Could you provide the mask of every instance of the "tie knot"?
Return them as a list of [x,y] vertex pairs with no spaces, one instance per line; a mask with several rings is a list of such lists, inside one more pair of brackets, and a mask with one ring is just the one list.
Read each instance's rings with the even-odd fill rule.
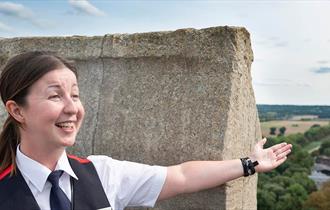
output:
[[54,187],[58,187],[59,185],[59,179],[63,173],[63,170],[58,170],[51,172],[49,176],[48,175],[48,180],[52,185]]

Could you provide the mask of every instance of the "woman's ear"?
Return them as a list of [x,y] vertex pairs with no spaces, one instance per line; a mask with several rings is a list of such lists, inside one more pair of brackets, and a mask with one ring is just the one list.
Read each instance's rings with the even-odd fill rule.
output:
[[22,109],[16,102],[12,100],[8,100],[6,103],[6,109],[9,114],[17,121],[20,123],[24,123],[24,116],[22,114]]

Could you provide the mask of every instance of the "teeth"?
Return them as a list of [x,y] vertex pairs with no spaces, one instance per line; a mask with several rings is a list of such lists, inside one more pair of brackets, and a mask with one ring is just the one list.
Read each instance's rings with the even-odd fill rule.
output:
[[63,128],[73,128],[74,124],[73,122],[64,122],[62,123],[57,123],[56,126]]

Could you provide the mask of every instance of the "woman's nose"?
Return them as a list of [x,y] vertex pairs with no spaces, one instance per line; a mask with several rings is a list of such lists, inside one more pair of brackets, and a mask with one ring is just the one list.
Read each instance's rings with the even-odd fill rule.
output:
[[65,103],[64,110],[65,113],[70,114],[76,114],[78,112],[78,108],[74,100],[70,97],[68,97]]

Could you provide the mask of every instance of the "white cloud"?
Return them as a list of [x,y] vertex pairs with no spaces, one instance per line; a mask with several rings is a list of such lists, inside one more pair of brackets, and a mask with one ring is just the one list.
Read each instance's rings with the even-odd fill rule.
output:
[[316,73],[317,74],[325,74],[330,73],[330,67],[324,66],[322,67],[320,67],[312,70],[312,72]]
[[1,22],[0,23],[0,31],[4,31],[9,32],[13,31],[13,29],[7,25]]
[[38,20],[33,12],[33,11],[26,7],[21,4],[14,3],[10,2],[0,2],[0,13],[1,13],[5,15],[14,17],[31,22],[33,24],[39,27],[44,27],[44,24]]
[[279,37],[273,36],[267,39],[256,40],[255,44],[262,46],[269,47],[288,47],[289,43],[288,41],[284,41]]
[[272,79],[265,79],[262,81],[254,81],[253,84],[259,86],[270,86],[293,87],[310,87],[312,86],[308,83],[301,81],[297,80],[285,79],[276,78]]
[[288,46],[288,42],[284,41],[282,41],[275,43],[275,45],[273,46],[278,47],[287,47]]
[[330,62],[327,60],[318,60],[317,63],[320,64],[328,64]]
[[27,18],[29,19],[34,17],[34,16],[33,12],[29,9],[20,4],[17,4],[9,2],[0,2],[0,13],[2,13],[6,15],[11,16],[22,18]]
[[86,0],[69,0],[69,2],[74,8],[80,12],[90,15],[95,16],[103,16],[107,15],[105,13],[94,6],[89,2]]

